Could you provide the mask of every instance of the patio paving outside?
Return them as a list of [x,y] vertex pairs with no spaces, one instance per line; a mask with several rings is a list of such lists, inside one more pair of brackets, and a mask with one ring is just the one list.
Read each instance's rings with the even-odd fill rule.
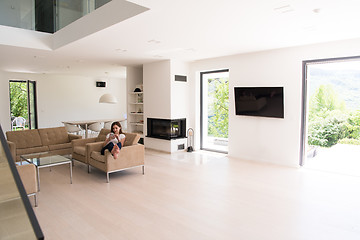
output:
[[354,176],[360,176],[360,146],[358,145],[337,144],[329,148],[318,148],[316,151],[316,156],[312,158],[306,158],[304,168],[315,170],[323,171]]
[[224,138],[216,137],[207,136],[206,140],[207,140],[204,145],[206,149],[211,149],[215,151],[226,152],[227,154],[228,150],[228,138]]

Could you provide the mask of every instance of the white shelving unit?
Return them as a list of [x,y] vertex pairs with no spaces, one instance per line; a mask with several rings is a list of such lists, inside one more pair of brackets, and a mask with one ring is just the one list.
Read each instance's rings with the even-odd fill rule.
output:
[[144,113],[143,92],[131,92],[127,94],[129,94],[128,111],[128,127],[130,132],[137,133],[141,135],[141,138],[144,138]]

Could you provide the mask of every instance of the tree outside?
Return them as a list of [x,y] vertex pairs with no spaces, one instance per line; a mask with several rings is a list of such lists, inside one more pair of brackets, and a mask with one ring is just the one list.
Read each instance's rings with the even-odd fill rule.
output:
[[323,147],[330,147],[338,143],[355,144],[360,145],[360,111],[355,109],[347,109],[345,102],[339,95],[332,85],[329,84],[325,85],[320,85],[313,95],[310,98],[309,104],[308,129],[308,144]]
[[209,122],[208,127],[208,135],[212,137],[228,138],[228,134],[229,100],[229,89],[228,78],[215,78],[211,79],[208,79],[208,97],[209,101],[208,108],[209,117],[208,122]]
[[24,117],[26,120],[28,116],[27,99],[27,86],[26,82],[22,82],[10,81],[9,86],[10,84],[10,104],[11,116],[12,118],[17,117]]

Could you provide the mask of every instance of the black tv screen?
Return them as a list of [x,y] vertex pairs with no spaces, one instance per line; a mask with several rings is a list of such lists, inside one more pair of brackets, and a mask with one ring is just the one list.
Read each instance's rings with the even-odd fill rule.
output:
[[256,116],[265,117],[284,118],[284,94],[283,87],[234,87],[235,101],[235,109],[236,115]]

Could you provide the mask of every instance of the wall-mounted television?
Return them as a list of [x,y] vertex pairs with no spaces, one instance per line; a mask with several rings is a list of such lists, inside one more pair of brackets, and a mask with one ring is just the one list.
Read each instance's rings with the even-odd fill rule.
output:
[[263,117],[284,118],[284,87],[234,87],[235,103],[235,111],[236,115],[256,116]]

